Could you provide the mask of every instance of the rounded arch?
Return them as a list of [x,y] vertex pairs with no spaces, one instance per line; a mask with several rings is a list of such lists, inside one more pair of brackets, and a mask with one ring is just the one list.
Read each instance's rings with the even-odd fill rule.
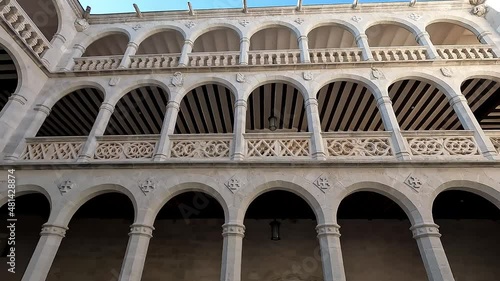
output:
[[459,17],[452,15],[447,15],[446,18],[436,18],[431,20],[426,23],[425,30],[428,26],[432,24],[441,22],[446,23],[454,24],[462,27],[472,32],[474,35],[479,36],[483,31],[481,26],[476,23],[475,22],[463,17]]
[[132,91],[138,89],[142,87],[151,86],[157,87],[163,90],[167,95],[168,100],[170,101],[172,97],[171,92],[167,84],[160,80],[155,79],[151,78],[145,78],[143,79],[135,80],[128,83],[124,85],[117,91],[115,95],[111,96],[106,96],[104,102],[108,103],[114,106],[125,96]]
[[144,41],[152,36],[156,35],[163,32],[174,31],[175,31],[181,34],[184,40],[186,40],[187,36],[187,34],[185,30],[180,27],[175,25],[165,24],[161,24],[151,28],[144,32],[139,33],[137,36],[131,38],[131,41],[135,42],[136,44],[140,46]]
[[17,83],[16,88],[12,94],[17,94],[20,92],[21,88],[23,85],[23,80],[27,73],[26,74],[27,67],[21,58],[21,54],[16,51],[16,48],[12,47],[13,48],[9,48],[10,44],[2,38],[0,36],[0,49],[3,49],[8,55],[14,64],[16,70],[17,76]]
[[[416,36],[420,33],[418,27],[410,23],[404,22],[397,20],[380,20],[373,23],[366,27],[365,32],[368,38],[369,45],[372,47],[401,46],[418,46],[419,44],[416,40]],[[384,41],[382,40],[387,37],[391,41]],[[384,34],[388,36],[383,36]]]
[[317,82],[312,90],[312,94],[316,97],[321,89],[326,86],[332,83],[336,82],[345,81],[354,83],[359,84],[367,88],[373,95],[376,100],[382,97],[382,92],[379,86],[371,80],[362,75],[352,74],[336,74],[332,75],[330,74],[326,75],[326,74],[316,78]]
[[78,44],[84,47],[84,48],[88,48],[91,44],[101,39],[110,35],[117,34],[122,34],[126,36],[129,40],[133,37],[132,36],[131,32],[127,29],[122,27],[118,27],[114,26],[116,27],[109,27],[102,30],[96,30],[95,33],[88,34],[86,38],[85,38]]
[[216,27],[198,36],[193,42],[192,53],[207,52],[237,52],[240,50],[240,46],[241,36],[233,29],[225,27]]
[[238,88],[230,81],[224,78],[214,76],[204,75],[203,77],[192,81],[185,81],[184,87],[176,95],[171,98],[179,104],[185,96],[193,90],[201,86],[209,84],[216,84],[228,88],[231,92],[236,101],[238,98]]
[[[257,32],[253,33],[249,39],[250,42],[249,47],[249,51],[272,50],[299,50],[299,44],[298,39],[300,36],[295,33],[289,26],[283,25],[271,25],[266,27],[260,28]],[[278,40],[268,40],[269,37],[276,38]]]
[[[38,185],[29,184],[27,185],[20,185],[16,186],[16,197],[19,197],[25,195],[36,193],[44,195],[46,199],[47,199],[50,206],[51,211],[53,206],[53,201],[51,196],[47,191],[46,189]],[[8,194],[7,192],[3,192],[1,193],[0,194],[0,208],[5,205],[8,201]]]
[[323,224],[326,220],[325,215],[322,207],[320,203],[317,198],[304,187],[296,183],[288,181],[282,180],[273,180],[257,186],[248,194],[245,195],[239,206],[238,212],[236,218],[238,222],[243,222],[247,211],[250,205],[256,198],[265,193],[272,191],[278,190],[290,192],[300,197],[308,203],[315,215],[318,224]]
[[265,77],[264,80],[259,80],[249,81],[248,91],[244,93],[243,100],[247,100],[253,92],[261,86],[272,83],[283,83],[288,84],[294,87],[299,90],[305,100],[309,100],[309,93],[305,85],[304,85],[298,80],[289,76],[281,75],[271,75]]
[[406,195],[398,190],[388,185],[378,182],[366,181],[353,184],[345,188],[338,196],[334,203],[333,209],[334,213],[334,218],[336,218],[339,207],[341,203],[346,197],[350,195],[358,192],[367,191],[377,193],[382,195],[390,199],[400,206],[406,214],[412,225],[415,225],[424,222],[424,219],[416,204]]
[[410,21],[402,18],[390,17],[381,17],[365,25],[364,28],[365,31],[374,26],[383,24],[394,25],[401,27],[405,29],[414,35],[415,37],[418,36],[421,31],[421,29],[416,25]]
[[327,19],[329,20],[325,21],[318,22],[309,26],[308,26],[306,30],[304,30],[304,34],[307,34],[307,36],[315,29],[322,27],[329,26],[336,26],[344,29],[351,33],[354,37],[358,36],[361,32],[360,31],[356,25],[350,23],[350,22],[339,19]]
[[40,104],[46,107],[51,109],[57,102],[69,94],[81,89],[90,88],[94,88],[98,90],[104,94],[104,99],[106,100],[108,93],[104,87],[100,83],[93,81],[80,81],[76,82],[69,82],[62,85],[58,84],[55,84],[46,90],[47,94],[42,96]]
[[294,25],[290,23],[285,21],[275,20],[267,20],[269,21],[264,21],[258,24],[259,25],[254,25],[253,28],[249,29],[246,35],[250,40],[257,32],[270,28],[283,27],[288,29],[295,35],[297,39],[302,35],[300,30]]
[[227,22],[218,22],[216,23],[209,23],[205,25],[204,26],[204,27],[195,31],[193,31],[188,38],[190,41],[195,42],[198,38],[204,34],[214,30],[228,28],[236,32],[241,40],[242,37],[243,39],[243,34],[241,30],[235,25],[231,23]]
[[341,48],[352,48],[357,47],[356,37],[359,33],[355,28],[354,26],[348,26],[343,23],[341,24],[335,21],[331,21],[327,23],[319,23],[314,25],[314,28],[309,28],[307,32],[307,36],[310,49]]
[[480,71],[475,70],[475,71],[468,72],[460,79],[462,80],[461,84],[462,84],[466,81],[472,79],[486,79],[494,81],[500,83],[500,71],[490,70],[478,70]]
[[[90,56],[113,55],[123,55],[130,41],[131,37],[131,33],[127,29],[119,27],[112,28],[106,29],[99,33],[90,35],[86,38],[79,44],[83,47],[85,51],[83,52],[82,57]],[[99,46],[94,46],[104,41],[105,44],[113,44],[109,48],[103,49],[99,48]],[[111,53],[106,53],[103,51],[111,51]],[[105,42],[108,38],[111,42]]]
[[134,195],[130,190],[123,186],[118,184],[110,183],[108,184],[102,184],[98,185],[88,188],[82,188],[81,192],[73,194],[69,197],[61,204],[61,208],[57,212],[56,214],[52,214],[48,221],[54,224],[62,226],[67,227],[69,223],[73,217],[80,207],[92,199],[100,195],[110,193],[118,193],[126,195],[130,200],[133,206],[134,210],[134,221],[137,217],[138,209],[138,204],[136,199]]
[[62,24],[62,14],[61,16],[62,6],[56,0],[44,1],[36,0],[38,1],[28,0],[18,0],[19,5],[23,8],[24,11],[31,19],[46,38],[48,41],[52,41],[56,35],[60,32]]
[[453,190],[457,190],[466,191],[475,194],[484,198],[493,204],[500,209],[500,191],[494,188],[487,184],[475,181],[469,180],[452,180],[442,184],[433,191],[431,195],[431,209],[434,204],[435,200],[438,196],[440,194],[446,191]]
[[455,93],[454,88],[450,84],[434,75],[422,72],[416,71],[410,71],[406,72],[402,72],[400,76],[394,78],[387,83],[388,87],[393,84],[400,81],[405,80],[416,80],[427,83],[435,87],[445,94],[445,96],[449,99],[453,98]]
[[460,24],[451,22],[439,21],[435,21],[435,22],[427,25],[426,28],[431,40],[434,45],[472,45],[481,44],[478,37],[478,34],[476,34],[470,29]]

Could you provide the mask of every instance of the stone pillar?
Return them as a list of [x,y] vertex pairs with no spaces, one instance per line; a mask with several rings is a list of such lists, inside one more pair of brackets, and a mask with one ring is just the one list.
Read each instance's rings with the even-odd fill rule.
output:
[[92,129],[81,151],[77,161],[80,162],[86,162],[93,158],[97,144],[96,136],[97,137],[103,136],[108,124],[111,117],[114,111],[114,106],[108,103],[102,103],[99,113],[95,121]]
[[73,52],[69,59],[68,63],[67,64],[63,69],[63,71],[69,72],[72,71],[75,64],[75,63],[74,59],[82,57],[82,56],[85,52],[86,48],[83,46],[79,44],[75,44],[75,45],[73,48]]
[[368,43],[368,39],[366,34],[360,34],[355,37],[355,39],[358,46],[358,47],[362,49],[363,60],[367,61],[374,60],[373,57],[370,47]]
[[223,230],[222,236],[224,237],[223,246],[223,252],[221,274],[221,281],[240,281],[241,279],[242,246],[245,230],[245,226],[238,224],[225,224],[222,226]]
[[439,226],[433,223],[424,223],[422,224],[415,225],[410,228],[413,234],[413,238],[417,241],[418,246],[428,277],[429,281],[455,281],[443,247],[440,239],[441,235],[439,232]]
[[480,125],[469,106],[466,98],[460,93],[455,92],[455,96],[449,100],[450,105],[452,106],[460,121],[465,130],[469,130],[474,132],[474,137],[478,145],[479,149],[486,158],[493,160],[499,158],[495,148],[492,143],[490,138],[486,136]]
[[59,247],[61,242],[65,235],[68,228],[49,224],[44,224],[41,232],[41,236],[23,277],[21,281],[45,281],[49,272]]
[[304,102],[305,104],[307,116],[309,131],[312,132],[311,145],[312,155],[314,159],[322,160],[326,160],[326,156],[322,137],[321,132],[321,122],[319,114],[318,103],[317,98],[310,98]]
[[169,136],[174,133],[178,114],[180,109],[180,104],[175,101],[168,101],[167,108],[163,123],[161,135],[160,139],[157,146],[156,152],[154,157],[154,161],[164,161],[168,159],[170,155],[170,141]]
[[493,52],[494,53],[496,58],[500,58],[500,47],[495,43],[492,33],[489,31],[485,31],[480,34],[477,37],[480,42],[484,44],[488,44],[488,45],[492,46]]
[[144,225],[140,224],[131,225],[131,229],[129,235],[130,236],[126,252],[124,261],[122,265],[121,272],[119,277],[119,281],[140,281],[142,277],[143,270],[145,262],[149,244],[154,228],[153,226]]
[[180,67],[184,67],[188,65],[189,61],[189,59],[188,55],[192,52],[193,44],[194,44],[193,41],[189,40],[185,40],[185,42],[182,49],[181,56],[179,61],[179,65]]
[[394,151],[393,151],[397,158],[401,160],[405,160],[410,159],[410,153],[407,147],[406,142],[402,134],[394,111],[392,106],[392,102],[387,92],[385,90],[381,97],[377,99],[377,105],[383,122],[386,130],[391,132],[391,141]]
[[308,43],[308,37],[304,35],[303,35],[298,38],[298,43],[300,51],[301,59],[301,63],[310,63],[310,57]]
[[441,59],[438,54],[436,49],[430,38],[430,35],[426,32],[420,32],[416,37],[416,41],[421,45],[426,47],[427,54],[427,58],[430,59]]
[[247,101],[241,99],[236,101],[234,107],[235,112],[234,116],[235,120],[234,122],[233,143],[233,149],[232,160],[244,160],[246,154],[245,147],[245,141],[244,136],[246,129],[246,121]]
[[248,65],[249,50],[250,46],[250,42],[249,38],[245,37],[243,37],[240,41],[240,57],[239,64],[242,65]]
[[51,42],[52,48],[49,49],[43,53],[41,59],[44,65],[49,69],[54,70],[55,66],[55,62],[59,61],[60,58],[64,51],[64,46],[66,42],[66,39],[64,35],[60,33],[56,33],[53,37]]
[[16,94],[14,94],[9,97],[9,101],[5,106],[0,115],[0,132],[2,132],[0,139],[0,151],[2,151],[17,127],[19,120],[23,117],[25,110],[24,106],[28,100],[24,96]]
[[125,69],[130,67],[130,64],[131,58],[129,57],[135,55],[139,46],[134,42],[129,42],[125,53],[119,66],[119,69]]
[[321,255],[323,270],[323,275],[324,281],[346,281],[343,261],[340,242],[340,231],[339,233],[340,226],[336,224],[323,224],[316,227],[317,232],[321,250]]

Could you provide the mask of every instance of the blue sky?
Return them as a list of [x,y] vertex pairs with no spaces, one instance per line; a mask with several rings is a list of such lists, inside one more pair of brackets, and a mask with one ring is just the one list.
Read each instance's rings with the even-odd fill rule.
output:
[[[134,11],[132,4],[137,2],[142,12],[153,11],[187,10],[187,0],[116,0],[80,0],[83,7],[90,6],[92,7],[92,14],[121,13]],[[195,9],[224,8],[235,8],[242,7],[242,0],[190,0]],[[297,4],[297,0],[247,0],[249,7],[274,6],[294,6]],[[325,4],[339,4],[352,3],[352,0],[303,0],[304,5]],[[406,2],[410,0],[360,0],[359,3],[388,2]],[[436,1],[434,0],[426,0],[429,1]]]

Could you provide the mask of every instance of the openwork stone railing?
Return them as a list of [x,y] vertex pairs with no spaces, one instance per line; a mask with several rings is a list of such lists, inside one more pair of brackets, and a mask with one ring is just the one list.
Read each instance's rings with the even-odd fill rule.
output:
[[88,57],[78,58],[74,59],[75,63],[73,70],[76,71],[91,71],[112,70],[117,69],[121,62],[123,56],[113,56],[109,57]]
[[7,24],[18,36],[31,51],[39,58],[41,57],[46,50],[51,48],[51,44],[43,34],[37,27],[30,17],[28,16],[16,0],[0,0],[0,18],[7,23]]
[[106,136],[97,138],[97,145],[94,156],[94,159],[99,160],[141,160],[152,159],[154,155],[156,145],[160,137],[156,135],[145,135],[143,136]]
[[463,46],[453,45],[451,46],[436,46],[437,54],[443,59],[449,60],[460,59],[492,59],[496,57],[491,46],[487,45],[475,45]]
[[500,154],[500,131],[486,131],[486,133],[490,138],[493,144],[493,145],[498,153]]
[[300,63],[300,50],[283,50],[277,51],[263,50],[261,51],[250,51],[249,54],[248,65],[288,65]]
[[257,158],[280,157],[311,157],[310,146],[310,140],[311,136],[308,132],[304,134],[245,134],[246,146],[246,154],[247,158]]
[[354,133],[322,133],[325,144],[325,150],[328,157],[336,157],[334,158],[344,157],[348,158],[355,157],[393,157],[394,155],[390,140],[390,132],[358,132]]
[[314,49],[309,51],[311,63],[341,63],[358,62],[363,61],[362,54],[362,50],[358,48],[353,48],[349,49]]
[[52,137],[48,138],[42,137],[40,138],[30,138],[26,140],[26,146],[19,159],[24,160],[52,161],[57,160],[76,160],[87,138],[85,137]]
[[170,135],[171,144],[170,157],[173,158],[183,158],[206,159],[226,159],[230,157],[231,146],[233,137],[233,134],[224,135],[216,134],[211,134],[207,135]]
[[187,65],[191,67],[201,67],[234,66],[239,64],[239,59],[240,55],[239,52],[213,52],[209,53],[193,53],[189,54],[189,60]]
[[163,55],[141,55],[131,56],[131,60],[130,69],[141,69],[164,68],[170,68],[177,67],[180,59],[180,54],[167,54]]
[[416,132],[405,132],[403,133],[409,145],[410,151],[414,156],[438,156],[442,155],[447,156],[471,156],[480,155],[478,147],[472,132],[468,131],[420,131]]
[[372,47],[371,49],[373,57],[375,61],[419,61],[427,59],[426,53],[426,48],[419,46],[406,46],[402,47]]

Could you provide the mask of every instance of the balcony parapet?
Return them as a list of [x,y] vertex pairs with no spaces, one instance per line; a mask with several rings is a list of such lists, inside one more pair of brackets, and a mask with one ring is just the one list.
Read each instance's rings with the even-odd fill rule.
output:
[[0,17],[35,56],[40,60],[47,49],[53,48],[51,44],[24,10],[16,0],[0,0]]
[[283,158],[287,159],[292,158],[312,158],[311,145],[311,133],[296,133],[292,134],[284,133],[256,133],[252,134],[245,134],[244,137],[246,141],[246,157],[249,159],[254,159],[271,158],[269,159]]
[[313,49],[309,50],[310,58],[310,62],[316,64],[341,63],[346,63],[359,62],[363,61],[362,50],[361,48],[340,48],[336,49]]
[[121,62],[124,56],[104,56],[102,57],[86,57],[78,58],[74,59],[75,63],[74,68],[73,66],[73,71],[77,72],[88,71],[94,71],[113,70],[117,69]]
[[170,138],[171,141],[170,158],[175,159],[199,159],[222,160],[229,160],[232,145],[233,135],[231,134],[206,134],[202,135],[171,135]]
[[190,53],[188,56],[188,67],[215,67],[238,66],[240,57],[240,52],[207,52],[205,53]]
[[26,139],[26,146],[19,159],[23,161],[73,161],[77,159],[82,148],[87,138],[88,137],[38,137],[36,138],[30,138]]
[[437,157],[435,156],[444,157],[450,156],[461,157],[482,157],[472,131],[405,131],[403,134],[407,141],[412,155],[416,157]]
[[500,154],[500,131],[485,131],[485,132],[490,138],[497,152]]
[[143,135],[139,136],[107,136],[97,137],[97,145],[93,160],[105,160],[109,161],[116,160],[140,160],[142,161],[146,160],[150,160],[154,157],[155,148],[160,138],[160,135]]
[[173,68],[178,66],[181,54],[177,53],[178,54],[171,54],[139,55],[131,56],[131,60],[130,69],[150,69],[169,68]]
[[435,47],[438,54],[442,59],[449,60],[461,60],[494,59],[496,58],[495,54],[491,45],[451,45],[449,46],[439,45]]
[[427,60],[427,52],[426,47],[422,46],[405,46],[403,47],[371,47],[372,54],[375,61],[379,62],[402,61],[422,61]]
[[265,65],[291,65],[300,64],[301,59],[300,58],[300,50],[261,50],[257,51],[249,51],[248,54],[249,56],[248,65],[253,66],[260,65],[258,66]]
[[384,159],[394,159],[395,157],[391,142],[391,132],[329,132],[327,133],[322,133],[324,143],[327,157],[333,159],[369,159],[371,160],[375,158]]

